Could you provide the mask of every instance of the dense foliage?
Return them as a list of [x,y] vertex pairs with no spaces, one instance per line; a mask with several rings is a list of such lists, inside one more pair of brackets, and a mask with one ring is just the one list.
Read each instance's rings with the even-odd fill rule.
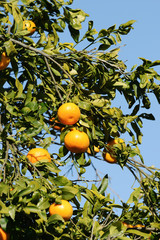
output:
[[[135,66],[128,72],[124,61],[118,59],[119,45],[122,35],[126,35],[133,29],[134,19],[118,26],[114,25],[97,32],[93,25],[93,21],[89,21],[87,31],[81,36],[82,23],[87,20],[88,14],[80,9],[71,9],[72,0],[65,2],[61,0],[5,0],[0,2],[0,53],[6,52],[11,61],[9,66],[5,69],[0,71],[0,137],[1,144],[0,157],[0,225],[5,231],[10,233],[10,240],[29,239],[58,239],[122,239],[160,239],[159,198],[159,192],[160,176],[158,171],[145,165],[138,146],[142,141],[142,129],[144,120],[154,120],[154,116],[146,111],[150,108],[150,95],[154,94],[160,104],[160,75],[155,71],[154,66],[160,65],[160,59],[154,62],[141,58],[142,62],[141,66]],[[65,102],[74,102],[81,109],[81,116],[79,122],[74,127],[87,133],[89,137],[91,153],[96,161],[97,156],[94,152],[94,146],[99,146],[102,153],[109,141],[127,132],[131,141],[124,146],[118,145],[115,150],[117,161],[121,168],[127,167],[139,183],[139,187],[132,193],[127,203],[117,204],[112,200],[106,191],[108,184],[108,174],[98,184],[94,182],[90,188],[69,179],[60,173],[70,162],[77,172],[77,180],[88,181],[83,176],[87,169],[92,163],[91,159],[87,153],[75,154],[68,151],[64,144],[64,138],[73,126],[65,126],[62,131],[55,130],[50,120],[53,116],[56,120],[58,108]],[[68,221],[64,221],[62,217],[58,215],[49,216],[48,207],[54,202],[59,203],[62,198],[71,202],[74,210],[72,218]],[[36,147],[41,147],[49,150],[52,158],[51,162],[42,161],[35,164],[31,163],[26,156],[29,150]],[[113,102],[119,94],[124,98],[128,106],[128,112],[124,113],[121,109],[114,106]],[[28,31],[23,29],[23,21],[28,19],[33,21],[36,25],[36,32],[28,37]],[[61,36],[68,31],[74,42],[62,42]],[[115,212],[115,207],[123,210],[119,216]],[[103,153],[98,158],[103,161]],[[82,41],[85,48],[80,48]],[[136,156],[140,160],[134,160]]]

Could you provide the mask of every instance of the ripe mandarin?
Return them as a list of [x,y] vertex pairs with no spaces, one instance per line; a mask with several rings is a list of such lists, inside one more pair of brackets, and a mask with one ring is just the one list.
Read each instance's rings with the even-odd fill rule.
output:
[[67,133],[64,139],[64,141],[66,148],[70,151],[74,153],[81,153],[86,152],[88,148],[90,143],[88,135],[84,132],[82,132],[78,130],[73,129],[73,130]]
[[49,209],[49,213],[50,215],[57,214],[61,216],[65,221],[69,220],[73,214],[73,209],[71,204],[66,200],[61,200],[61,204],[58,204],[54,203],[50,205]]
[[80,118],[80,114],[81,115],[79,107],[76,104],[72,103],[65,103],[63,104],[59,107],[59,108],[57,113],[59,121],[63,124],[68,125],[72,125],[76,123]]
[[0,227],[0,240],[9,240],[9,236],[11,236],[7,233]]
[[31,33],[29,33],[25,36],[29,36],[33,34],[36,30],[36,26],[34,22],[30,20],[26,20],[24,21],[23,22],[23,30],[27,30]]
[[109,142],[108,143],[107,145],[108,149],[107,147],[108,152],[105,151],[107,150],[104,150],[103,155],[104,160],[105,160],[109,163],[116,163],[117,161],[116,157],[114,156],[112,155],[114,155],[114,151],[111,149],[109,148],[115,145],[116,144],[120,143],[124,143],[124,140],[120,138],[116,138],[118,139],[114,139]]
[[1,56],[0,65],[0,70],[4,70],[9,64],[10,62],[10,58],[8,57],[7,56],[5,52],[3,52]]
[[[98,145],[98,147],[96,146],[93,147],[94,153],[98,153],[100,150]],[[88,146],[87,153],[90,154],[91,154],[91,151],[89,147]]]
[[49,161],[47,162],[51,162],[51,157],[47,150],[42,148],[34,148],[32,149],[28,152],[27,157],[31,163],[37,163],[35,162],[40,161],[46,159]]

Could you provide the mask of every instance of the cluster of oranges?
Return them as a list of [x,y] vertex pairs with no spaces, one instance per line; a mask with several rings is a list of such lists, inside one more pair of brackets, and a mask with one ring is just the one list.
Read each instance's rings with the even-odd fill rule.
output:
[[[70,131],[65,135],[64,139],[64,143],[66,148],[73,153],[81,153],[86,152],[91,155],[91,151],[89,147],[90,143],[90,141],[88,135],[83,131],[78,130],[74,127],[71,127]],[[51,118],[50,121],[54,121],[57,125],[52,125],[55,127],[56,126],[55,130],[60,130],[60,123],[64,128],[66,124],[67,125],[71,126],[78,122],[79,118],[80,120],[81,113],[79,108],[76,104],[72,103],[63,103],[59,108],[57,112],[57,116],[58,120],[55,120],[55,118]],[[125,141],[120,138],[110,140],[103,151],[103,156],[104,160],[110,163],[116,163],[117,161],[115,154],[114,156],[114,151],[113,147],[117,144],[126,144],[123,142]],[[28,152],[27,156],[30,162],[34,163],[43,159],[45,159],[50,162],[52,160],[51,159],[50,155],[47,150],[40,148],[34,148]],[[98,147],[94,146],[94,152],[97,153],[100,151],[99,146]],[[57,123],[59,124],[58,126]]]
[[[77,153],[84,152],[86,151],[88,147],[90,142],[89,141],[88,135],[84,132],[79,131],[72,127],[71,131],[66,134],[64,141],[66,148],[71,151]],[[65,103],[60,106],[57,113],[58,118],[61,124],[66,125],[72,125],[76,123],[80,118],[81,113],[79,108],[76,104],[72,103]],[[58,204],[54,203],[50,205],[49,210],[49,215],[58,214],[66,221],[69,220],[73,214],[73,209],[71,204],[66,200],[61,199],[61,204]],[[46,149],[40,148],[33,148],[28,152],[27,157],[29,161],[33,164],[34,164],[39,161],[44,160],[48,160],[46,161],[51,162],[51,157],[49,153]]]
[[[60,106],[57,113],[58,120],[55,119],[55,117],[51,118],[50,121],[54,121],[53,127],[55,130],[59,130],[61,131],[64,129],[65,125],[72,125],[76,123],[77,123],[80,118],[81,113],[79,108],[76,104],[72,103],[65,103]],[[91,151],[89,147],[90,142],[88,136],[85,132],[82,132],[73,128],[72,127],[70,132],[65,135],[64,141],[66,148],[70,151],[74,153],[80,153],[88,151],[86,152],[91,155]],[[115,156],[114,155],[114,151],[111,149],[113,145],[120,144],[124,144],[124,141],[120,138],[119,138],[111,140],[107,145],[106,148],[107,149],[103,151],[103,156],[104,160],[110,163],[116,163],[117,161]],[[93,151],[95,152],[93,153],[98,153],[100,151],[99,146],[94,146]]]
[[[23,21],[23,30],[27,30],[29,33],[25,35],[28,36],[29,36],[33,34],[36,30],[36,26],[34,22],[30,20],[27,20]],[[6,52],[3,52],[1,55],[0,66],[0,70],[2,70],[6,69],[10,62],[10,58],[7,56]]]
[[[82,153],[87,151],[89,155],[91,153],[89,147],[90,142],[88,136],[85,132],[77,130],[75,127],[71,128],[69,132],[65,135],[64,142],[65,145],[68,150],[74,153]],[[75,124],[79,121],[81,114],[79,107],[76,104],[72,103],[63,103],[59,108],[57,112],[57,116],[58,120],[55,121],[55,117],[50,120],[53,121],[53,119],[56,123],[63,124],[63,126],[68,125],[70,126]],[[61,204],[58,204],[54,203],[50,205],[49,210],[49,215],[58,214],[66,221],[70,219],[73,213],[73,209],[71,204],[66,200],[61,199]],[[33,164],[37,162],[37,161],[46,160],[51,163],[51,159],[50,155],[47,150],[40,148],[34,148],[29,151],[27,155],[28,160]],[[112,157],[108,152],[104,152],[104,159],[109,162],[110,161],[111,163],[116,162],[116,158]],[[107,144],[108,147],[123,141],[121,139],[119,140],[116,139]],[[95,152],[99,152],[99,148],[95,146],[94,145],[94,150]],[[58,130],[60,130],[59,127]]]
[[[61,130],[61,129],[60,125],[64,127],[65,125],[69,125],[70,126],[76,124],[80,118],[81,114],[79,107],[76,104],[72,103],[63,103],[59,108],[57,112],[58,122],[56,119],[55,122],[56,123],[53,127],[57,130]],[[69,132],[65,135],[64,142],[65,145],[68,150],[74,153],[81,153],[86,152],[89,146],[90,142],[88,135],[83,131],[80,131],[73,127]],[[51,121],[55,119],[56,118],[52,118]]]
[[[66,221],[70,219],[73,213],[73,209],[71,204],[66,200],[61,200],[61,204],[58,204],[54,203],[50,205],[49,210],[49,215],[58,214]],[[51,162],[51,157],[49,153],[46,149],[40,148],[34,148],[30,150],[27,155],[28,160],[33,164],[39,161],[44,160],[48,160],[46,161]]]

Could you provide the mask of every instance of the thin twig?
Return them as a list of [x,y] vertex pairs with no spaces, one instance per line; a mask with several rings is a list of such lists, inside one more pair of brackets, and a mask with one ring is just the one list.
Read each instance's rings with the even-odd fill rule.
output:
[[46,64],[47,67],[51,77],[54,83],[55,88],[57,92],[62,103],[63,103],[63,99],[57,87],[57,84],[53,74],[49,65],[48,61],[46,57],[44,57]]
[[96,173],[96,175],[101,181],[102,179],[98,173],[98,172],[96,168],[92,162],[91,164]]
[[3,182],[5,182],[6,173],[5,168],[5,166],[8,160],[8,155],[9,147],[9,143],[10,142],[6,141],[6,146],[5,157],[2,167],[0,174],[1,176],[3,169],[4,171],[3,178]]
[[139,165],[147,170],[151,173],[153,174],[153,171],[150,169],[158,170],[159,172],[160,169],[156,168],[147,167],[147,166],[140,162],[139,162],[132,158],[132,159],[127,160],[130,162],[131,162],[131,161]]
[[[136,165],[130,161],[129,163],[132,167],[136,168],[140,175],[141,172],[142,174],[143,175],[148,178],[150,178],[149,175],[142,170]],[[152,173],[153,173],[153,172],[152,171]]]
[[97,180],[89,180],[83,179],[85,180],[81,179],[77,179],[75,180],[70,180],[73,182],[80,182],[78,181],[87,182],[101,182],[101,179]]
[[75,227],[79,233],[87,239],[88,237],[81,231],[80,230],[73,221],[74,220],[70,219],[71,222]]
[[2,122],[1,124],[1,119],[2,115],[0,113],[0,133],[4,132],[3,131]]
[[91,233],[91,237],[90,240],[92,240],[94,235],[93,233],[94,231],[94,226],[96,221],[94,217],[93,224]]

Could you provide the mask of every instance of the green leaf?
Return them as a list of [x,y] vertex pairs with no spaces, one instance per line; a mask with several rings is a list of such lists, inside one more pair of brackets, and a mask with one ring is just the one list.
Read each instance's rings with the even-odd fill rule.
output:
[[9,221],[7,217],[1,217],[0,220],[0,225],[4,231],[6,231],[8,222]]
[[30,206],[27,206],[23,208],[23,210],[26,214],[30,215],[32,213],[38,213],[40,211],[39,208],[34,205]]
[[107,36],[107,38],[110,34],[108,30],[107,29],[103,29],[99,31],[98,38],[104,37]]
[[123,232],[121,230],[121,222],[115,222],[117,223],[113,223],[110,228],[109,231],[111,237],[119,237],[123,236]]
[[9,189],[9,186],[6,184],[2,182],[0,184],[0,196],[3,194],[7,194]]
[[37,208],[41,210],[45,210],[45,209],[49,208],[50,205],[49,200],[48,198],[43,198],[43,196],[39,202],[38,201]]
[[59,189],[62,191],[62,198],[66,200],[70,200],[70,199],[74,198],[74,196],[78,193],[78,189],[70,186],[66,186],[62,188]]
[[33,0],[22,0],[22,1],[25,5],[29,5],[31,3],[35,1]]
[[152,62],[152,66],[156,66],[160,65],[160,60],[155,60],[157,61]]
[[11,115],[16,116],[19,114],[15,111],[15,107],[11,105],[7,104],[6,109]]
[[99,50],[104,50],[108,49],[111,45],[112,44],[101,44],[98,49]]
[[140,88],[145,88],[148,82],[148,75],[146,74],[142,74],[144,75],[140,74]]
[[41,45],[42,44],[46,41],[46,37],[45,33],[41,33],[40,37],[37,43],[37,45]]
[[118,31],[120,34],[125,35],[129,33],[131,29],[133,29],[132,25],[135,21],[136,20],[131,20],[125,23],[120,25]]
[[89,111],[90,111],[91,107],[91,103],[89,102],[80,101],[78,104],[78,106],[82,109]]
[[71,26],[69,24],[69,30],[72,37],[75,42],[78,43],[80,34],[79,30],[75,29]]
[[127,202],[128,203],[134,203],[132,202],[137,203],[139,201],[141,192],[141,188],[139,187],[140,188],[136,188],[131,194]]
[[61,73],[57,70],[51,67],[52,70],[55,75],[61,77]]
[[90,190],[86,189],[85,188],[86,194],[82,193],[81,195],[87,199],[91,204],[94,204],[94,196],[92,192]]
[[22,20],[22,16],[20,10],[16,5],[16,3],[14,4],[12,4],[12,12],[14,20],[19,24]]
[[136,133],[138,142],[141,143],[142,141],[142,137],[143,135],[140,130],[136,122],[131,122],[131,125],[135,132]]
[[137,104],[134,108],[131,114],[133,116],[135,116],[138,112],[140,108],[140,104]]
[[52,215],[48,218],[47,224],[48,222],[48,225],[53,224],[57,221],[65,222],[64,221],[64,220],[60,215],[56,214]]
[[17,195],[19,197],[21,197],[29,194],[33,192],[33,187],[28,187],[20,191]]
[[63,157],[68,154],[68,151],[66,147],[65,146],[61,146],[59,149],[59,156],[62,157]]
[[118,81],[117,81],[112,85],[115,87],[123,87],[121,88],[125,89],[129,88],[128,84],[124,82]]
[[0,213],[4,214],[8,214],[9,212],[9,208],[5,206],[5,205],[0,199]]
[[111,33],[115,30],[116,26],[117,25],[114,25],[110,27],[107,29],[108,32]]
[[102,107],[106,105],[106,100],[104,99],[98,99],[100,98],[96,99],[91,103],[96,107]]
[[19,81],[17,77],[15,83],[15,84],[17,88],[18,92],[16,97],[18,98],[21,97],[23,90],[23,86]]
[[121,240],[131,240],[131,238],[122,236],[119,236],[118,239]]
[[104,194],[104,193],[108,186],[108,174],[106,174],[103,178],[101,184],[98,189],[98,191],[100,194]]
[[35,165],[41,172],[42,167],[50,171],[51,172],[55,173],[59,173],[60,171],[60,169],[53,163],[55,162],[48,162],[48,159],[44,159],[40,161],[35,163]]
[[54,183],[58,186],[60,186],[71,185],[72,183],[69,179],[63,176],[58,176],[54,179]]
[[150,227],[160,229],[160,223],[154,222],[153,222],[149,224],[152,226]]
[[88,22],[88,31],[90,31],[93,27],[93,21],[92,20]]
[[80,125],[84,126],[88,128],[90,127],[89,124],[81,120],[79,121]]
[[150,100],[149,100],[148,96],[144,95],[142,101],[144,105],[145,108],[148,109],[150,108],[151,104]]
[[6,41],[6,43],[5,41],[4,46],[6,50],[7,56],[11,55],[12,54],[17,54],[17,52],[12,41],[10,40]]
[[134,22],[135,24],[136,20],[131,20],[125,23],[120,25],[120,27],[126,28],[132,26]]
[[121,43],[122,40],[121,37],[119,33],[115,33],[117,42],[120,43]]
[[129,229],[125,232],[127,233],[134,234],[140,236],[145,238],[143,239],[149,239],[150,235],[149,233],[145,233],[138,230],[133,229]]

